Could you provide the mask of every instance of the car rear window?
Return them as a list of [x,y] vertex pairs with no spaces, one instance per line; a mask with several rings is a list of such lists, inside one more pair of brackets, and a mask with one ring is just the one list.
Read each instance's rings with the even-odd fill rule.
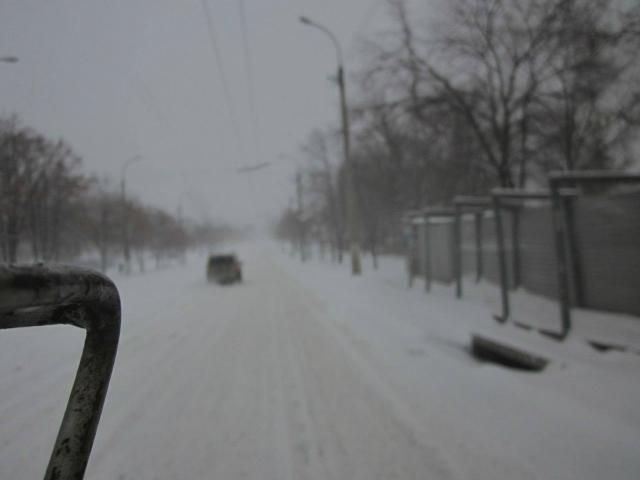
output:
[[232,256],[215,256],[217,257],[212,257],[209,262],[212,265],[227,265],[235,263],[235,258]]

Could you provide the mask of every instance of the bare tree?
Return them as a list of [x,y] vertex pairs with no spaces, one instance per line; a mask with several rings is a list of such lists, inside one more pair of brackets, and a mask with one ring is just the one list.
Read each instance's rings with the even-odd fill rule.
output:
[[534,107],[538,117],[536,126],[541,138],[546,162],[542,162],[542,168],[621,168],[626,165],[621,150],[632,138],[640,124],[640,72],[639,67],[640,37],[638,33],[640,5],[631,10],[617,11],[614,2],[603,0],[566,0],[561,3],[561,14],[553,37],[558,44],[555,55],[548,60],[553,75],[542,86]]
[[[51,140],[32,129],[22,125],[16,115],[5,118],[0,117],[0,260],[12,263],[25,259],[51,261],[74,258],[84,253],[91,255],[97,251],[102,272],[109,268],[119,235],[119,213],[122,207],[122,199],[107,179],[92,179],[81,173],[81,159],[64,140]],[[176,216],[160,209],[148,207],[130,196],[127,207],[131,212],[132,224],[135,234],[133,241],[142,269],[145,251],[153,251],[159,264],[166,259],[182,259],[192,237],[198,242],[219,238],[230,238],[238,232],[228,227],[210,224],[194,228],[191,236],[181,213]]]
[[111,263],[111,252],[117,248],[118,214],[120,206],[120,200],[119,196],[106,179],[94,181],[92,188],[84,202],[83,222],[80,227],[89,244],[98,251],[101,271],[106,272]]
[[342,262],[346,236],[345,225],[345,206],[340,182],[342,178],[339,174],[339,169],[331,164],[330,134],[317,129],[311,132],[307,141],[301,149],[308,162],[307,172],[310,182],[309,202],[313,202],[313,217],[320,228],[327,231],[332,251],[337,261]]
[[[417,122],[428,128],[434,117],[428,113],[444,101],[452,113],[451,118],[463,118],[473,133],[484,165],[501,186],[522,186],[526,183],[532,160],[544,166],[541,153],[549,150],[550,142],[560,146],[566,166],[607,166],[601,158],[627,138],[637,122],[637,75],[637,11],[618,16],[609,2],[602,0],[453,0],[448,3],[448,21],[432,36],[420,36],[404,0],[389,0],[391,11],[397,26],[396,46],[378,48],[367,73],[369,77],[382,76],[405,92],[402,100]],[[561,128],[551,129],[560,121]],[[548,121],[553,113],[556,121]]]
[[[351,105],[354,139],[352,152],[359,202],[362,206],[361,235],[374,257],[390,231],[401,231],[398,226],[390,228],[404,210],[448,203],[457,194],[485,194],[494,186],[521,187],[544,178],[550,168],[624,168],[630,148],[640,132],[640,5],[619,9],[609,0],[449,0],[445,19],[431,31],[422,28],[404,0],[387,0],[396,29],[380,42],[369,42],[369,59],[358,76],[361,95],[356,106]],[[317,198],[321,200],[314,216],[315,224],[331,225],[334,232],[342,232],[333,212],[343,212],[339,184],[344,172],[330,167],[326,135],[314,134],[305,145]]]
[[81,162],[80,158],[75,155],[70,147],[63,141],[52,142],[45,139],[40,139],[37,172],[33,182],[29,197],[25,206],[25,212],[29,226],[29,239],[32,248],[33,258],[47,261],[51,260],[58,261],[61,254],[62,244],[61,240],[72,227],[71,219],[77,202],[88,186],[88,179],[78,172]]
[[0,250],[3,260],[12,263],[16,262],[18,258],[18,251],[25,228],[25,208],[30,197],[33,193],[34,183],[37,173],[37,162],[40,139],[34,131],[21,125],[17,117],[13,116],[0,121]]
[[[401,0],[392,0],[393,14],[399,26],[402,50],[402,56],[393,62],[404,70],[410,79],[409,92],[415,117],[420,121],[425,121],[425,112],[439,99],[445,100],[450,108],[466,121],[474,134],[486,165],[493,173],[498,183],[503,186],[513,186],[526,180],[528,131],[527,126],[529,107],[546,72],[546,58],[550,55],[548,34],[559,15],[558,2],[546,0],[455,0],[449,3],[449,23],[436,38],[421,43],[414,35],[405,3]],[[516,166],[522,171],[516,183]]]

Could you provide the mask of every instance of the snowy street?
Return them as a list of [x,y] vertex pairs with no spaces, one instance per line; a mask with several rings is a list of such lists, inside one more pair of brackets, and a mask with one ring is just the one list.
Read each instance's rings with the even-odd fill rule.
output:
[[[113,277],[123,296],[123,325],[119,352],[87,474],[87,479],[254,479],[259,480],[350,479],[633,479],[640,473],[640,356],[613,352],[601,354],[581,344],[568,342],[560,348],[540,339],[533,340],[553,361],[543,374],[524,373],[474,361],[466,350],[471,331],[494,331],[488,307],[407,289],[401,261],[387,260],[376,273],[368,265],[365,277],[352,279],[344,266],[314,261],[303,265],[269,245],[239,251],[244,264],[244,284],[222,287],[206,283],[203,258],[190,258],[188,265],[127,277]],[[0,332],[0,479],[37,479],[44,473],[82,346],[83,332],[68,326]],[[513,331],[514,339],[533,334]]]

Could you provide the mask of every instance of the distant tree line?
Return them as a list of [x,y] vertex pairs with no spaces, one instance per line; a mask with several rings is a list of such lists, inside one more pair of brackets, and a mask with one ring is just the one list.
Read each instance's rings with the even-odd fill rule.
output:
[[[365,42],[363,67],[353,75],[359,88],[351,90],[354,179],[360,213],[360,236],[365,248],[374,254],[394,241],[401,212],[429,205],[447,204],[457,194],[486,194],[495,186],[512,187],[544,186],[545,174],[554,169],[625,169],[637,161],[640,119],[640,4],[609,0],[448,0],[436,25],[420,21],[422,11],[412,3],[401,0],[387,0],[388,14],[395,28]],[[276,229],[280,238],[298,238],[302,232],[316,231],[341,258],[345,242],[342,150],[338,139],[339,124],[312,132],[299,153],[306,163],[305,212],[293,208],[284,213]]]
[[[200,224],[185,220],[164,210],[145,205],[133,198],[124,198],[109,180],[95,178],[82,172],[82,160],[67,142],[48,138],[31,127],[23,125],[16,115],[0,118],[0,261],[10,263],[25,261],[64,262],[77,260],[81,257],[96,259],[97,265],[104,271],[115,263],[120,261],[126,234],[135,260],[143,270],[145,257],[151,255],[159,262],[164,259],[180,257],[188,247],[225,241],[236,233],[231,227],[204,222]],[[125,232],[122,225],[125,217],[128,228]]]

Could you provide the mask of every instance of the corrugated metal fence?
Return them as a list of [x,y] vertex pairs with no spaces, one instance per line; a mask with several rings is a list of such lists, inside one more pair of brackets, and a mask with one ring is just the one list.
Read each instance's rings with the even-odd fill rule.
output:
[[[640,315],[640,191],[603,196],[581,196],[573,200],[574,223],[577,253],[580,265],[583,307],[609,311]],[[538,206],[525,206],[504,213],[505,245],[509,285],[522,287],[529,291],[551,298],[557,298],[557,266],[550,206],[542,204]],[[425,249],[429,248],[432,280],[451,284],[455,279],[455,225],[453,219],[430,219],[428,240],[419,233],[425,229],[420,225],[414,230],[413,255],[417,275],[423,275]],[[482,278],[499,284],[498,260],[495,223],[492,212],[484,212],[479,228],[473,215],[463,215],[461,224],[462,270],[467,277],[474,277],[478,272],[476,230],[482,235]],[[516,222],[518,227],[514,233]]]

